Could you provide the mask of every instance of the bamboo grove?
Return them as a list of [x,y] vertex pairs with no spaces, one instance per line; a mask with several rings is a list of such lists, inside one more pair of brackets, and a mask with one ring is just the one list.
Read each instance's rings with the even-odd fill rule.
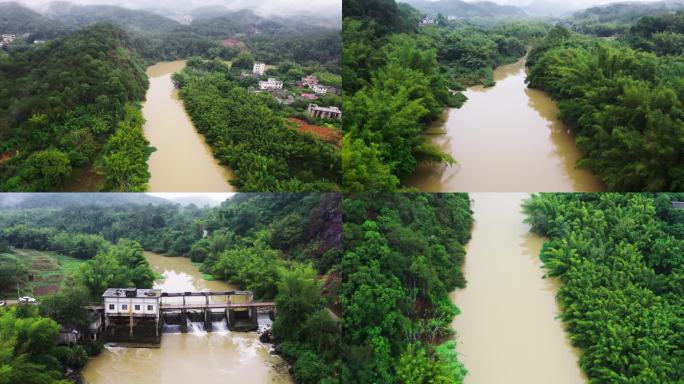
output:
[[678,27],[684,14],[673,17],[641,19],[624,38],[612,42],[571,33],[563,27],[556,27],[530,55],[528,80],[530,87],[542,89],[550,93],[558,104],[561,119],[568,124],[576,135],[577,145],[582,154],[578,167],[588,169],[601,178],[610,191],[679,191],[684,189],[684,120],[682,100],[684,93],[682,79],[684,71],[679,40],[684,30]]
[[681,200],[684,196],[680,194],[543,194],[534,196],[523,205],[533,232],[549,237],[540,255],[549,277],[557,277],[562,282],[557,297],[562,310],[561,319],[566,324],[572,344],[581,349],[580,365],[592,383],[677,383],[683,381],[684,349],[684,261],[682,254],[684,243],[684,210],[673,208],[672,201]]

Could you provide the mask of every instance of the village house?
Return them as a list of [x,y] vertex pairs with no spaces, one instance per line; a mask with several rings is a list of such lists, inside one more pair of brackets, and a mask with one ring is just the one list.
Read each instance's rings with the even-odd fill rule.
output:
[[14,34],[4,34],[0,35],[0,47],[2,47],[10,44],[16,40],[16,35]]
[[318,98],[315,94],[309,93],[303,93],[300,95],[300,99],[303,100],[317,100]]
[[341,95],[341,90],[337,88],[332,86],[328,86],[327,92],[328,94]]
[[328,88],[328,87],[323,85],[317,84],[313,84],[309,86],[314,92],[316,95],[323,96],[327,94]]
[[264,75],[266,68],[266,67],[265,63],[261,62],[255,62],[254,64],[252,73],[255,75],[261,76]]
[[278,80],[275,78],[269,78],[268,81],[259,81],[259,89],[262,90],[275,90],[282,89],[283,87],[283,82]]
[[426,25],[430,25],[437,24],[435,20],[431,17],[430,16],[426,16],[420,21],[420,25],[424,26]]
[[318,84],[318,80],[316,76],[311,75],[303,78],[302,78],[301,82],[304,86],[308,86],[310,87],[313,85]]
[[313,117],[317,118],[326,119],[335,119],[340,120],[342,117],[342,111],[338,108],[333,106],[329,107],[320,107],[315,104],[309,104],[308,110],[308,114]]

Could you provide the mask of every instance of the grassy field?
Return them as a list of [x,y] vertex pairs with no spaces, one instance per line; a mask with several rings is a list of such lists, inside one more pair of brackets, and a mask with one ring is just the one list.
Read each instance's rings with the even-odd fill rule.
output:
[[[21,287],[21,293],[34,296],[41,296],[56,292],[65,276],[77,270],[84,261],[52,252],[39,251],[22,249],[13,249],[11,255],[20,260],[26,267],[30,276],[30,280],[25,286]],[[16,291],[11,292],[2,292],[0,296],[14,298]]]

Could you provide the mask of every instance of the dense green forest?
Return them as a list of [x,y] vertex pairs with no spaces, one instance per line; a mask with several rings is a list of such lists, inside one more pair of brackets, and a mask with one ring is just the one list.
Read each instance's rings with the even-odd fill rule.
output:
[[342,326],[344,368],[341,383],[400,383],[409,384],[462,383],[466,370],[458,360],[450,324],[460,310],[449,300],[448,293],[466,284],[461,268],[465,254],[464,244],[469,240],[473,221],[469,197],[463,194],[356,194],[343,199],[344,251],[341,264],[342,280],[340,299],[343,312]]
[[428,142],[423,135],[428,123],[441,118],[445,107],[459,107],[465,100],[462,94],[448,90],[461,91],[465,86],[482,83],[493,86],[492,69],[502,64],[512,62],[523,56],[530,41],[544,35],[546,26],[529,23],[505,23],[493,28],[483,28],[457,22],[450,22],[442,17],[439,24],[419,28],[420,13],[405,4],[398,4],[391,0],[368,1],[347,1],[343,3],[344,18],[343,39],[343,72],[345,96],[344,141],[342,158],[344,173],[343,182],[345,189],[353,191],[376,190],[392,191],[400,188],[402,179],[412,174],[419,162],[454,163],[453,159]]
[[10,310],[0,309],[0,383],[7,384],[15,383],[38,384],[67,384],[71,381],[62,380],[65,367],[83,364],[87,359],[87,355],[82,348],[56,347],[54,341],[59,334],[59,324],[53,320],[39,315],[36,307],[25,306]]
[[334,145],[316,139],[310,135],[300,133],[287,125],[284,115],[278,112],[280,106],[270,94],[251,94],[240,77],[240,68],[233,69],[220,61],[204,61],[194,58],[181,73],[174,76],[174,81],[181,90],[180,95],[197,130],[205,136],[216,157],[223,163],[231,166],[235,173],[235,178],[230,182],[242,191],[338,191],[341,171],[339,151]]
[[[113,286],[150,287],[155,277],[143,255],[143,249],[166,254],[191,257],[194,262],[202,263],[201,271],[253,291],[258,299],[274,299],[278,305],[278,316],[273,326],[274,336],[284,357],[292,363],[295,379],[302,383],[318,383],[327,376],[332,380],[340,374],[340,327],[327,308],[337,308],[340,279],[338,270],[341,259],[341,231],[340,194],[244,194],[235,196],[216,208],[164,204],[144,206],[130,203],[109,205],[72,205],[57,208],[7,209],[0,212],[0,245],[54,251],[88,261],[72,276],[68,276],[58,294],[41,299],[41,313],[64,325],[85,326],[82,306],[93,300],[97,301],[103,290]],[[26,276],[19,264],[0,261],[0,276],[11,274]],[[23,282],[13,280],[10,285]]]
[[560,111],[560,118],[572,128],[577,137],[577,145],[583,156],[577,165],[590,170],[602,179],[610,190],[623,191],[678,191],[684,189],[684,122],[682,99],[684,70],[681,53],[681,43],[684,39],[684,30],[677,27],[684,19],[684,14],[659,18],[644,18],[633,27],[627,37],[613,42],[574,34],[561,26],[556,27],[530,54],[528,81],[531,87],[548,91],[556,101]]
[[684,259],[681,254],[684,244],[684,210],[673,208],[672,201],[684,199],[682,194],[543,194],[534,196],[523,205],[533,232],[549,237],[541,252],[541,257],[549,276],[560,278],[561,286],[557,295],[562,311],[561,318],[567,327],[572,344],[582,349],[580,365],[592,383],[679,383],[684,381],[684,373],[681,368],[684,364]]
[[67,31],[67,27],[54,20],[42,15],[37,12],[23,6],[16,2],[0,2],[0,32],[18,34],[29,33],[33,39],[52,38],[59,36]]
[[303,23],[294,19],[273,17],[268,19],[257,15],[252,11],[246,9],[235,12],[223,12],[219,11],[212,17],[205,16],[194,20],[188,29],[199,35],[221,40],[230,38],[243,42],[252,54],[264,62],[271,63],[277,63],[288,60],[303,64],[319,63],[325,66],[326,70],[339,74],[339,61],[342,50],[340,32],[338,28],[325,28],[310,22]]
[[66,2],[54,2],[49,5],[46,13],[50,18],[66,25],[70,25],[79,28],[85,27],[92,24],[105,22],[117,25],[130,31],[143,32],[155,32],[170,31],[181,26],[181,24],[171,19],[161,16],[149,11],[141,10],[134,10],[112,5],[78,5]]
[[[137,10],[111,5],[79,5],[67,2],[55,2],[49,5],[44,15],[14,2],[0,3],[0,31],[6,33],[28,34],[27,42],[31,43],[36,39],[53,39],[98,23],[111,23],[125,30],[128,34],[130,46],[143,58],[152,62],[197,56],[216,57],[231,59],[243,50],[248,50],[262,61],[272,63],[290,60],[307,65],[315,63],[322,65],[327,71],[339,73],[340,68],[341,40],[339,28],[335,25],[322,25],[318,23],[304,22],[295,17],[261,17],[250,10],[230,11],[224,8],[193,11],[193,22],[189,25],[184,25],[174,20],[146,10]],[[238,47],[223,45],[222,40],[231,39],[240,43]],[[27,46],[19,45],[13,49],[26,50]]]
[[148,84],[142,64],[126,44],[125,32],[111,25],[95,25],[27,51],[14,53],[0,59],[0,191],[45,191],[59,189],[65,185],[73,174],[94,167],[107,177],[106,190],[137,191],[146,189],[148,177],[146,161],[152,151],[143,135],[139,103],[143,98]]

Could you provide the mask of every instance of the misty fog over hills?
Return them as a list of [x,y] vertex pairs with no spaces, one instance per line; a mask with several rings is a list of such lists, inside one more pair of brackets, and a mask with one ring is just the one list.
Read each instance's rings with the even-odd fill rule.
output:
[[684,3],[680,0],[565,0],[498,0],[494,1],[472,0],[403,0],[407,3],[421,11],[430,14],[441,13],[445,15],[461,17],[492,17],[553,16],[562,17],[591,8],[595,9],[613,6],[619,4],[621,8],[638,10],[669,9],[681,8]]
[[[260,1],[244,0],[219,1],[195,0],[166,0],[162,2],[150,0],[125,0],[121,1],[105,0],[76,0],[69,2],[74,5],[97,6],[107,5],[139,10],[146,10],[185,23],[189,22],[194,10],[203,9],[218,13],[214,15],[219,17],[221,13],[248,9],[261,16],[270,17],[274,16],[293,17],[305,16],[311,18],[316,18],[329,21],[335,21],[338,25],[341,18],[341,0],[318,0],[314,1],[294,0],[289,1],[281,0],[264,0]],[[51,0],[22,0],[18,2],[43,14],[55,11],[55,2]],[[10,1],[0,1],[1,3]]]

